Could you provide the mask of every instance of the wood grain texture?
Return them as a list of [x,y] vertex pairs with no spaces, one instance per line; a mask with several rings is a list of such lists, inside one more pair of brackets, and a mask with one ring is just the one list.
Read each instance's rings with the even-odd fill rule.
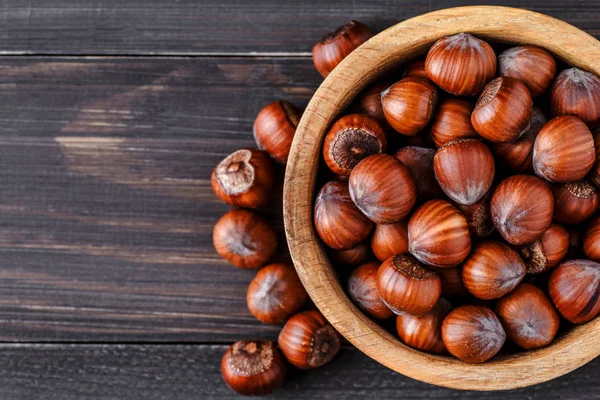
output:
[[[323,34],[352,19],[357,19],[380,31],[400,21],[434,10],[470,4],[467,0],[426,0],[406,1],[384,0],[347,2],[343,0],[308,1],[292,1],[262,0],[249,2],[239,1],[205,0],[154,1],[140,0],[117,1],[86,0],[37,1],[31,0],[13,1],[5,0],[0,2],[0,48],[4,54],[97,54],[178,55],[243,53],[252,54],[257,52],[272,53],[310,52],[312,46]],[[600,7],[596,0],[580,0],[569,4],[559,0],[483,0],[477,4],[502,5],[527,8],[561,18],[595,35],[600,35],[597,22],[600,18]]]
[[[0,379],[3,400],[29,400],[33,399],[56,400],[143,400],[241,399],[223,383],[219,370],[220,360],[227,346],[185,345],[10,345],[0,345],[3,361],[0,367]],[[284,385],[266,399],[347,399],[351,400],[367,398],[380,399],[449,399],[510,400],[559,400],[600,399],[600,384],[597,379],[600,363],[597,359],[574,373],[534,387],[504,392],[485,392],[459,391],[431,386],[402,376],[387,369],[353,348],[344,347],[333,362],[317,370],[303,371],[290,368]]]
[[507,42],[538,45],[546,48],[571,64],[600,75],[600,43],[591,36],[565,23],[543,15],[513,8],[495,7],[466,7],[431,13],[403,22],[371,39],[348,56],[326,79],[309,103],[298,127],[289,158],[284,188],[284,217],[290,252],[301,279],[312,299],[325,316],[344,337],[368,355],[396,371],[413,378],[438,385],[462,389],[499,390],[528,386],[556,378],[585,364],[600,354],[600,318],[575,328],[546,348],[512,355],[499,356],[481,365],[467,364],[453,358],[422,353],[403,345],[393,336],[373,322],[355,307],[343,291],[315,233],[312,222],[314,189],[320,157],[321,142],[329,125],[360,90],[383,73],[421,52],[441,37],[463,32],[470,32],[482,37]]
[[[243,146],[253,146],[252,122],[261,106],[280,97],[304,106],[321,79],[308,60],[255,58],[152,59],[4,58],[0,60],[0,284],[0,341],[153,341],[227,342],[250,336],[275,338],[279,328],[262,325],[247,312],[245,297],[246,289],[255,272],[237,270],[218,257],[212,246],[212,227],[228,207],[217,200],[210,188],[210,172],[222,157]],[[280,186],[272,204],[262,212],[274,222],[283,242]]]

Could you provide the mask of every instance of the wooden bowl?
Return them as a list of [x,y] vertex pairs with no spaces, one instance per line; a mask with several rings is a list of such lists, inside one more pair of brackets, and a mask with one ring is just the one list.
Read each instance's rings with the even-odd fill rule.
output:
[[303,283],[315,304],[338,331],[356,347],[372,358],[395,371],[415,379],[437,385],[459,389],[482,390],[499,390],[523,387],[547,381],[567,373],[585,364],[600,354],[600,318],[573,329],[546,348],[497,357],[484,364],[471,365],[450,357],[427,354],[406,346],[359,311],[348,298],[336,277],[313,227],[313,202],[317,172],[320,162],[322,141],[329,126],[363,88],[383,73],[424,52],[439,38],[463,32],[469,32],[479,37],[503,42],[538,45],[547,49],[570,64],[600,75],[600,42],[584,32],[566,23],[544,15],[524,10],[502,7],[477,7],[447,9],[430,13],[399,23],[374,37],[352,53],[326,78],[309,103],[298,127],[287,165],[284,190],[284,215],[287,238],[292,258]]

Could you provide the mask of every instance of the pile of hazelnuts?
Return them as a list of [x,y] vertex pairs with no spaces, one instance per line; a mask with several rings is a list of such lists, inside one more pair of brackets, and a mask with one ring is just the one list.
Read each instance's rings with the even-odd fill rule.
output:
[[[590,321],[600,313],[600,217],[597,213],[600,193],[600,78],[579,68],[561,68],[548,50],[528,45],[502,49],[498,57],[490,44],[466,32],[435,41],[425,57],[405,65],[401,80],[389,76],[367,87],[326,133],[322,152],[326,183],[319,189],[314,206],[314,227],[337,270],[349,271],[347,293],[361,310],[383,324],[394,316],[397,334],[404,344],[426,352],[452,355],[467,363],[483,363],[499,353],[507,340],[525,350],[549,346],[560,329]],[[247,292],[250,311],[263,323],[285,323],[278,342],[283,358],[272,342],[244,341],[234,344],[223,357],[222,369],[226,382],[237,392],[248,394],[268,393],[283,382],[284,358],[299,368],[311,368],[330,361],[340,347],[339,336],[318,311],[299,312],[308,297],[291,265],[271,264],[260,270]],[[301,112],[284,100],[265,106],[255,120],[254,133],[259,149],[239,149],[217,165],[212,177],[213,190],[224,201],[241,209],[232,210],[217,223],[214,233],[215,246],[220,255],[241,268],[260,268],[275,255],[276,236],[269,224],[252,210],[265,206],[273,186],[273,160],[285,164]],[[313,61],[318,71],[325,77],[350,53],[374,34],[363,24],[353,21],[328,34],[313,47]]]

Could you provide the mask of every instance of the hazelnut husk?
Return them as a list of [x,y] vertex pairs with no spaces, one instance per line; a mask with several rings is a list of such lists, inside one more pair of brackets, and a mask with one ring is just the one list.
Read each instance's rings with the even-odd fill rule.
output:
[[226,383],[231,389],[240,394],[250,396],[254,396],[265,395],[271,393],[283,384],[285,377],[286,370],[284,360],[279,351],[272,342],[260,340],[243,340],[237,342],[230,346],[224,355],[221,362],[221,370],[223,378]]
[[510,77],[518,79],[524,83],[530,91],[532,97],[537,97],[543,94],[550,86],[556,74],[556,62],[553,56],[547,51],[536,46],[528,45],[509,48],[501,53],[498,58],[498,67],[500,76]]
[[596,217],[590,221],[583,237],[583,250],[586,257],[593,261],[600,262],[600,217]]
[[358,307],[363,311],[374,318],[383,320],[391,318],[394,314],[385,304],[381,299],[377,287],[377,276],[380,265],[378,262],[369,262],[358,267],[350,276],[348,280],[348,292],[351,298]]
[[554,207],[554,199],[551,190],[546,183],[537,177],[526,175],[514,175],[502,181],[497,187],[492,196],[490,208],[493,223],[496,229],[505,240],[514,245],[521,245],[532,242],[539,238],[542,234],[551,224]]
[[406,146],[396,151],[395,156],[398,159],[409,169],[417,188],[417,198],[420,200],[426,200],[443,197],[443,193],[435,178],[433,167],[433,162],[435,150],[429,148],[414,146]]
[[471,117],[471,121],[475,130],[485,139],[494,142],[510,142],[519,138],[528,130],[533,110],[533,101],[530,93],[525,84],[516,79],[508,77],[499,77],[490,82],[484,89],[477,102]]
[[354,50],[373,36],[373,33],[369,27],[357,21],[352,20],[348,23],[327,34],[317,43],[312,47],[312,58],[315,67],[323,77],[327,77],[336,66],[347,56]]
[[482,363],[488,360],[498,353],[504,344],[506,338],[506,334],[499,319],[493,311],[486,307],[471,305],[465,305],[452,310],[442,323],[442,340],[447,350],[453,355],[463,361],[470,363]]
[[489,81],[493,79],[496,74],[496,56],[491,46],[487,43],[467,33],[461,33],[456,35],[442,38],[435,42],[429,50],[425,63],[425,69],[428,77],[442,89],[453,94],[471,96],[480,92]]
[[214,193],[223,201],[230,205],[248,208],[259,208],[267,204],[274,184],[274,171],[273,164],[266,152],[254,149],[241,149],[232,153],[220,162],[215,168],[211,176],[211,183]]
[[447,201],[441,200],[432,200],[425,203],[414,212],[408,223],[408,230],[409,252],[420,261],[428,265],[441,268],[445,268],[457,266],[467,257],[471,250],[471,240],[467,220],[459,210]]
[[563,184],[557,184],[553,186],[554,204],[554,219],[559,222],[565,224],[579,224],[591,218],[598,208],[600,198],[600,194],[597,187],[584,180]]
[[561,261],[566,257],[569,250],[570,240],[569,232],[565,228],[560,225],[554,223],[550,225],[538,239],[521,247],[520,250],[521,255],[526,265],[527,273],[532,274],[538,274],[546,272],[554,268]]
[[292,315],[299,311],[307,300],[308,296],[293,266],[292,265],[276,263],[265,266],[256,275],[249,285],[247,292],[247,303],[249,311],[260,321],[266,324],[282,324]]
[[439,102],[438,108],[432,119],[430,128],[431,136],[437,148],[457,139],[466,138],[478,138],[479,136],[473,127],[471,121],[471,117],[474,107],[472,103],[466,100],[458,98],[448,98]]
[[563,183],[576,181],[584,178],[594,165],[596,155],[593,136],[588,128],[579,118],[571,116],[562,116],[553,119],[544,125],[536,137],[533,149],[533,165],[535,174],[551,182]]
[[315,201],[314,222],[315,228],[318,235],[325,244],[335,250],[345,250],[354,248],[366,239],[370,234],[373,228],[373,223],[359,210],[351,199],[347,184],[343,182],[332,181],[325,184],[319,192]]
[[550,105],[553,116],[570,115],[575,116],[579,118],[592,129],[600,124],[600,78],[589,72],[576,68],[570,68],[561,72],[556,79],[552,88]]
[[402,221],[394,224],[376,225],[371,240],[371,248],[377,259],[381,261],[384,261],[390,257],[399,254],[408,254],[408,236],[407,221]]
[[441,337],[441,326],[444,319],[452,309],[451,304],[446,300],[441,297],[432,310],[422,316],[415,316],[408,314],[401,314],[396,317],[396,330],[401,341],[411,347],[431,353],[442,354],[447,352]]
[[361,160],[370,155],[379,154],[385,151],[387,144],[386,134],[378,121],[364,114],[352,114],[343,117],[333,124],[325,137],[323,148],[323,156],[326,163],[329,168],[334,174],[349,176],[352,170]]
[[441,297],[441,282],[437,273],[433,270],[422,265],[413,257],[409,255],[397,255],[389,258],[380,265],[377,276],[377,288],[382,301],[396,314],[407,313],[418,316],[423,315],[430,311]]
[[319,311],[308,310],[308,311],[300,312],[289,319],[281,331],[278,338],[278,344],[286,359],[294,366],[301,369],[308,369],[317,368],[327,363],[333,359],[338,352],[341,346],[341,340],[339,335],[335,330],[327,321]]
[[547,346],[552,342],[559,328],[560,319],[550,300],[540,288],[530,284],[522,283],[515,290],[498,300],[495,310],[502,323],[508,338],[522,348],[529,350]]
[[233,209],[222,216],[216,224],[213,231],[213,240],[214,246],[218,254],[236,267],[244,269],[253,269],[260,268],[275,255],[277,247],[277,237],[275,232],[267,221],[254,212],[242,209]]
[[428,124],[433,115],[437,103],[438,97],[437,88],[429,79],[425,78],[411,76],[403,79],[393,85],[381,94],[381,98],[384,114],[387,121],[394,130],[403,135],[410,136],[415,136]]
[[264,107],[258,114],[254,122],[253,129],[253,134],[258,147],[268,153],[273,159],[279,163],[285,164],[287,160],[295,133],[297,127],[302,113],[296,106],[287,101],[276,101]]
[[463,264],[462,275],[462,282],[470,293],[476,297],[485,300],[493,300],[499,298],[512,291],[522,280],[525,276],[526,272],[526,268],[524,263],[517,252],[507,245],[503,243],[495,241],[486,241],[475,245],[472,252]]
[[596,317],[600,312],[600,264],[592,260],[569,260],[562,263],[552,271],[548,286],[550,296],[554,304],[562,316],[572,323],[577,324],[585,323]]
[[463,138],[448,143],[439,148],[434,157],[433,164],[435,177],[444,193],[452,200],[460,204],[471,205],[477,202],[487,193],[491,186],[495,175],[495,165],[492,153],[484,143],[476,139]]
[[416,186],[408,168],[394,157],[386,154],[379,154],[366,157],[352,171],[349,181],[349,191],[352,199],[360,211],[372,221],[378,224],[390,224],[400,221],[407,216],[416,201]]

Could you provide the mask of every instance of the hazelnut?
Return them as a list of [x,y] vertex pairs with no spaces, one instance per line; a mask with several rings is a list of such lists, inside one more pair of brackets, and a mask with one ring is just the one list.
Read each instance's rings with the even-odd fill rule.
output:
[[484,143],[476,139],[463,138],[448,143],[439,148],[434,157],[433,164],[435,176],[444,193],[452,200],[460,204],[471,205],[480,200],[490,189],[495,173],[495,167],[492,153]]
[[467,33],[461,33],[456,35],[442,38],[435,42],[428,52],[425,64],[425,69],[428,77],[442,89],[452,94],[472,96],[480,92],[483,88],[496,74],[496,56],[491,46],[487,43]]
[[399,337],[402,342],[411,347],[431,353],[442,354],[447,353],[441,337],[441,326],[444,319],[451,310],[451,304],[441,297],[432,310],[422,316],[415,316],[407,314],[401,314],[397,316],[396,323],[396,329]]
[[442,323],[442,340],[447,350],[453,355],[463,361],[470,363],[482,363],[488,360],[498,353],[504,344],[506,338],[506,334],[499,319],[493,311],[486,307],[471,305],[465,305],[452,310]]
[[425,203],[413,213],[408,224],[408,230],[409,252],[422,262],[435,267],[444,268],[457,266],[467,257],[471,250],[471,240],[466,219],[462,213],[448,202],[443,200],[432,200]]
[[378,262],[369,262],[358,267],[351,275],[348,280],[348,291],[351,298],[359,308],[374,318],[379,319],[390,319],[394,314],[385,304],[381,299],[377,287],[377,275],[380,265]]
[[503,325],[508,339],[525,349],[534,349],[546,346],[552,342],[558,330],[560,319],[551,302],[542,290],[531,284],[522,283],[513,291],[498,301],[495,310]]
[[229,155],[218,164],[211,175],[211,183],[214,193],[223,201],[230,205],[248,208],[259,208],[267,204],[273,187],[274,177],[274,170],[272,162],[265,151],[253,149],[240,149]]
[[592,217],[598,208],[600,194],[596,186],[591,184],[584,180],[563,184],[557,184],[553,186],[554,204],[554,219],[559,222],[565,224],[579,224],[587,220]]
[[597,262],[586,260],[569,260],[562,263],[554,269],[550,277],[548,288],[550,296],[554,304],[562,316],[572,323],[577,324],[585,323],[596,317],[600,311],[600,266]]
[[505,244],[494,241],[487,241],[475,245],[471,254],[465,261],[463,265],[462,276],[463,283],[469,292],[476,297],[485,300],[491,300],[499,298],[512,291],[522,280],[525,276],[526,272],[525,264],[520,257],[517,252]]
[[495,229],[491,218],[490,207],[492,189],[490,189],[482,198],[472,205],[466,205],[455,203],[455,206],[463,213],[467,220],[471,236],[477,238],[483,238],[489,236]]
[[244,269],[254,269],[259,268],[272,258],[275,254],[277,247],[277,239],[276,234],[267,221],[252,211],[240,209],[235,209],[228,212],[220,218],[213,230],[213,243],[218,254],[236,267]]
[[440,101],[437,111],[433,116],[430,129],[432,138],[437,148],[455,140],[462,138],[478,138],[479,136],[473,127],[471,121],[471,115],[475,106],[468,101],[457,98],[450,98]]
[[393,85],[381,94],[381,99],[385,118],[392,128],[401,134],[408,136],[415,136],[428,124],[432,116],[436,106],[438,97],[437,89],[431,81],[425,78],[417,77],[406,77]]
[[323,77],[327,77],[332,70],[347,56],[354,50],[373,36],[373,33],[369,27],[357,21],[350,21],[350,22],[325,35],[312,49],[312,58],[315,67]]
[[383,262],[379,268],[377,276],[377,288],[382,301],[396,314],[407,313],[414,315],[423,315],[430,311],[439,299],[441,294],[441,280],[435,271],[422,265],[413,257],[409,255],[396,255]]
[[282,324],[292,315],[301,309],[308,297],[306,292],[293,266],[284,264],[270,264],[261,269],[249,285],[247,292],[247,303],[249,311],[260,321],[266,324]]
[[492,150],[498,162],[502,165],[507,167],[515,173],[526,173],[533,174],[532,156],[535,139],[538,133],[547,122],[546,117],[539,108],[534,107],[529,127],[520,138],[512,142],[504,143],[492,143]]
[[443,193],[436,180],[433,169],[433,159],[435,154],[435,150],[428,148],[413,146],[407,146],[398,150],[394,155],[398,159],[408,168],[416,185],[418,199],[425,200],[442,197]]
[[348,191],[348,184],[341,182],[332,181],[325,184],[320,191],[315,201],[314,222],[317,233],[321,239],[325,244],[333,249],[340,250],[347,250],[355,247],[366,239],[370,234],[374,224],[364,215],[360,211],[353,202]]
[[591,128],[598,126],[600,123],[600,78],[589,72],[581,70],[577,68],[571,68],[561,72],[556,79],[552,88],[551,95],[551,108],[553,116],[572,115],[578,117]]
[[399,254],[408,254],[408,239],[407,222],[402,221],[394,224],[380,225],[376,225],[371,240],[371,248],[377,259],[381,261],[384,261],[390,257]]
[[240,394],[251,396],[265,395],[271,393],[283,384],[286,370],[284,360],[279,351],[272,342],[260,340],[243,340],[237,342],[230,346],[224,355],[221,362],[221,370],[223,378],[226,383],[231,389]]
[[349,176],[352,170],[361,160],[370,155],[384,153],[387,143],[386,135],[380,124],[375,119],[363,114],[352,114],[343,117],[333,124],[325,138],[323,148],[323,156],[326,163],[332,172],[336,174]]
[[535,46],[528,45],[526,46],[519,46],[508,49],[501,53],[498,58],[499,75],[518,79],[527,85],[532,97],[537,97],[544,93],[550,86],[556,74],[556,62],[551,54],[545,50]]
[[392,83],[384,81],[385,82],[377,82],[369,86],[359,94],[350,107],[349,107],[354,113],[365,114],[379,122],[387,133],[391,128],[386,121],[381,101],[381,93],[388,89]]
[[593,134],[595,146],[596,159],[594,165],[591,170],[587,178],[594,184],[598,187],[600,187],[600,129],[597,129]]
[[308,310],[297,314],[290,318],[284,326],[279,335],[278,342],[280,348],[288,362],[300,369],[308,369],[317,368],[329,362],[338,352],[341,346],[341,341],[339,335],[327,321],[319,311]]
[[349,179],[349,191],[352,199],[356,205],[369,219],[378,224],[388,224],[398,222],[407,216],[416,201],[416,186],[408,168],[394,157],[386,154],[379,154],[366,157],[353,169]]
[[546,183],[539,178],[527,175],[515,175],[506,179],[499,184],[492,196],[490,209],[494,226],[505,240],[514,245],[521,245],[535,241],[549,227],[552,220],[554,201],[552,192]]
[[411,62],[405,67],[403,77],[419,77],[428,78],[425,70],[425,59],[418,59]]
[[561,261],[565,258],[568,252],[570,243],[569,232],[563,227],[554,223],[549,226],[537,240],[520,248],[520,252],[526,265],[527,273],[532,274],[537,274],[546,272],[552,269]]
[[454,268],[440,268],[436,270],[441,279],[442,291],[442,296],[451,297],[464,297],[470,294],[464,285],[462,279],[462,267],[456,267]]
[[533,151],[533,165],[535,174],[551,182],[572,182],[584,178],[591,169],[595,161],[595,153],[594,140],[590,131],[584,123],[576,117],[570,116],[562,116],[553,119],[543,126],[535,139]]
[[578,227],[568,227],[567,229],[569,233],[569,247],[566,258],[569,259],[574,259],[583,258],[584,254],[584,250],[583,243],[584,235]]
[[598,262],[600,261],[600,217],[597,217],[591,220],[583,237],[583,250],[586,256],[591,260]]
[[254,122],[253,131],[254,137],[258,147],[268,153],[276,161],[280,163],[285,164],[287,160],[295,133],[297,127],[301,116],[301,111],[288,101],[275,101],[262,109],[258,114]]
[[350,267],[357,266],[365,262],[369,258],[371,254],[371,249],[370,244],[367,240],[354,247],[350,249],[344,250],[337,250],[329,249],[328,254],[334,266],[345,267]]
[[525,84],[516,79],[508,77],[499,77],[490,82],[484,89],[475,106],[471,119],[474,128],[483,138],[493,142],[508,142],[516,140],[524,134],[529,127],[533,109],[533,101],[529,91]]

